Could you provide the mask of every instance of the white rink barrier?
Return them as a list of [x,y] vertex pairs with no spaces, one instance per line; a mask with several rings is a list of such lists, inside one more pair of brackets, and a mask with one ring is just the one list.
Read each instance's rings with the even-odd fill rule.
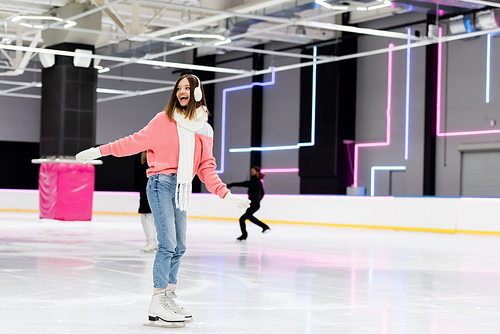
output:
[[[500,235],[500,220],[498,216],[500,205],[500,198],[431,197],[353,196],[310,195],[266,195],[257,214],[258,219],[272,223],[307,224],[348,227],[451,233],[475,233]],[[243,211],[210,194],[193,194],[187,216],[193,218],[237,220]],[[93,210],[94,214],[136,214],[138,209],[139,192],[94,192]],[[0,189],[0,211],[38,211],[38,190],[22,190]]]

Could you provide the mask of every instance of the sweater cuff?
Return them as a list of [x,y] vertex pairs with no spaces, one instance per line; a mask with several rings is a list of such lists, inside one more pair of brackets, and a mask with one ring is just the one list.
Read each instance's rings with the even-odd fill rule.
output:
[[102,156],[106,156],[111,154],[110,145],[108,144],[104,145],[98,147],[100,151]]
[[225,199],[223,198],[227,195],[226,194],[230,192],[230,190],[226,188],[224,188],[224,189],[218,192],[218,196],[222,199]]

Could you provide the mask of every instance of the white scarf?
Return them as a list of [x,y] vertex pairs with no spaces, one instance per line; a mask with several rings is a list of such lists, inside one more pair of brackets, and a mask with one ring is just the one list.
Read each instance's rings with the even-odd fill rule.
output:
[[208,118],[205,107],[198,107],[196,111],[194,119],[190,120],[176,110],[174,113],[174,119],[177,124],[177,128],[179,139],[179,158],[177,176],[177,191],[175,195],[175,201],[176,207],[182,211],[186,211],[189,205],[189,201],[192,189],[193,169],[194,161],[195,139],[194,134],[203,127]]

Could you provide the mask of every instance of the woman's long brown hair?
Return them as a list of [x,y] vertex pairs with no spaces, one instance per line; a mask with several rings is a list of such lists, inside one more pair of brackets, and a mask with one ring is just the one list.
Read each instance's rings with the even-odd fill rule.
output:
[[257,172],[256,176],[257,178],[262,180],[262,178],[263,180],[265,176],[266,175],[261,173],[261,168],[258,166],[253,166],[252,169],[255,169],[256,173]]
[[[164,110],[166,114],[170,121],[174,120],[174,113],[176,109],[185,115],[190,121],[194,118],[197,107],[204,106],[207,108],[203,86],[200,81],[200,86],[202,93],[202,98],[198,103],[194,99],[194,90],[198,85],[198,81],[194,75],[190,74],[186,74],[179,77],[176,82],[170,98],[169,103],[165,106]],[[190,89],[190,99],[186,107],[181,106],[178,100],[176,95],[180,81],[184,79],[185,78],[189,81]]]

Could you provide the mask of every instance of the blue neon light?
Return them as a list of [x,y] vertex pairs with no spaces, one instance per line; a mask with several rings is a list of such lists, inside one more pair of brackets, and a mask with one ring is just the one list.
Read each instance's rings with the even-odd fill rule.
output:
[[487,55],[486,82],[486,103],[490,103],[490,77],[491,67],[490,69],[491,63],[491,34],[487,34]]
[[220,174],[224,173],[225,167],[225,153],[226,123],[226,119],[227,93],[240,90],[249,89],[255,86],[267,86],[275,84],[275,71],[273,66],[272,68],[272,77],[271,81],[265,82],[254,82],[250,84],[246,85],[232,87],[224,89],[223,90],[222,102],[221,133],[221,158],[220,163],[221,169],[215,171]]
[[[409,132],[410,110],[410,89],[411,67],[411,48],[408,47],[407,49],[406,84],[406,89],[405,112],[405,150],[404,157],[407,161],[409,157]],[[411,36],[411,28],[407,27],[407,34]],[[411,44],[411,39],[407,39],[407,45]]]
[[375,194],[375,171],[385,170],[388,171],[402,171],[406,170],[406,166],[372,166],[371,169],[371,179],[370,192],[370,196],[374,196]]
[[317,48],[315,45],[313,48],[313,52],[312,81],[312,89],[311,120],[311,138],[310,142],[300,143],[295,145],[273,146],[259,147],[237,148],[233,148],[229,149],[229,152],[234,153],[242,152],[261,151],[287,150],[299,149],[300,147],[315,146],[315,134],[316,112],[316,88],[317,66]]

